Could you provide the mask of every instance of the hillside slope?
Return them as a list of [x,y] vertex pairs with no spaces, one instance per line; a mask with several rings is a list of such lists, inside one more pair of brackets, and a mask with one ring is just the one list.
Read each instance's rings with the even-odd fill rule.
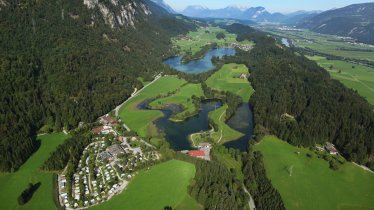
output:
[[311,18],[306,20],[299,25],[299,27],[307,28],[311,30],[316,32],[336,35],[343,36],[352,37],[356,39],[360,42],[374,44],[374,3],[366,3],[364,4],[356,4],[352,5],[342,8],[334,10],[327,11],[320,14]]
[[157,72],[162,71],[161,58],[169,53],[170,37],[196,28],[189,21],[180,20],[150,1],[136,0],[86,0],[82,1],[68,0],[64,1],[52,0],[2,0],[0,19],[0,87],[2,91],[0,107],[0,171],[12,171],[18,168],[37,148],[35,137],[36,132],[41,128],[41,132],[73,128],[77,126],[79,122],[90,122],[99,116],[109,111],[116,105],[129,96],[135,87],[141,85],[136,78],[140,76],[148,80]]

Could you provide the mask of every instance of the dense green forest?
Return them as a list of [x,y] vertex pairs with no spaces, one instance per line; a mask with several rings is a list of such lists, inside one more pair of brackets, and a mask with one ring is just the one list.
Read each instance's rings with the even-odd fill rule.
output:
[[144,12],[137,11],[135,27],[124,27],[117,26],[112,28],[106,24],[98,8],[89,9],[80,1],[69,0],[65,1],[55,0],[15,0],[8,2],[6,6],[1,9],[0,18],[0,86],[2,90],[0,108],[0,171],[14,171],[38,148],[35,139],[36,132],[58,131],[63,128],[70,129],[77,126],[79,122],[90,122],[110,110],[130,95],[134,87],[138,87],[142,84],[136,80],[137,76],[149,79],[165,68],[160,61],[165,55],[170,54],[170,37],[196,29],[191,21],[178,19],[150,2],[140,1],[147,4],[152,14],[147,16]]
[[230,210],[245,209],[246,206],[248,206],[248,197],[245,193],[243,189],[242,184],[235,176],[235,174],[231,173],[222,163],[214,161],[207,161],[187,156],[183,154],[177,153],[175,158],[185,161],[187,161],[195,164],[196,170],[195,178],[193,179],[189,188],[189,192],[192,197],[197,201],[204,206],[204,209],[213,209]]
[[373,106],[355,92],[330,77],[328,73],[314,62],[309,60],[303,56],[298,56],[290,49],[277,45],[273,38],[252,30],[248,27],[237,24],[225,27],[229,32],[239,34],[237,38],[248,38],[255,41],[256,46],[250,53],[239,51],[236,56],[226,58],[228,63],[234,62],[246,64],[252,70],[250,81],[255,91],[250,100],[254,113],[255,131],[259,140],[262,134],[274,134],[294,145],[312,147],[317,143],[333,142],[340,152],[348,159],[363,164],[367,163],[369,156],[374,154],[374,117]]
[[256,152],[249,150],[248,154],[244,154],[242,159],[243,161],[243,173],[245,178],[244,183],[247,188],[250,192],[253,197],[257,209],[266,210],[271,210],[275,209],[280,210],[284,210],[285,208],[284,204],[281,197],[279,193],[272,185],[271,181],[266,177],[266,173],[261,153],[260,152]]

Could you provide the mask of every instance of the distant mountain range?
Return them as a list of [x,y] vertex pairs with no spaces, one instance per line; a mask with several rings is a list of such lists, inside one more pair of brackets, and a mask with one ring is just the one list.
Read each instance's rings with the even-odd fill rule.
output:
[[165,0],[150,0],[155,3],[156,3],[156,4],[164,9],[170,13],[175,14],[176,12],[165,2],[163,1]]
[[205,7],[199,6],[189,6],[181,12],[184,15],[192,17],[203,18],[227,18],[243,20],[249,20],[257,22],[274,22],[278,23],[286,21],[289,24],[294,24],[298,23],[306,17],[310,17],[319,13],[318,11],[308,12],[310,11],[300,11],[289,14],[275,13],[271,13],[267,11],[264,7],[255,7],[247,8],[236,6],[230,6],[225,8],[219,9],[210,9]]
[[348,6],[343,8],[327,11],[313,17],[309,18],[298,24],[299,27],[306,28],[316,32],[328,34],[332,34],[341,36],[345,36],[355,38],[359,41],[365,43],[374,44],[374,3],[366,3],[362,4],[356,4]]

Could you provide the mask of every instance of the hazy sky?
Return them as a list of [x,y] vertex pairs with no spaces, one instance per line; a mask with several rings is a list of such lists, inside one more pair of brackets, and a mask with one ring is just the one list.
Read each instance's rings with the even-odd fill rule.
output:
[[199,0],[163,0],[176,10],[179,11],[183,10],[186,7],[192,5],[198,5],[205,6],[209,8],[223,8],[230,5],[243,5],[252,7],[255,6],[263,6],[268,10],[272,12],[291,12],[299,10],[326,10],[334,8],[343,7],[351,4],[360,3],[370,2],[370,0],[363,1],[359,0],[260,0]]

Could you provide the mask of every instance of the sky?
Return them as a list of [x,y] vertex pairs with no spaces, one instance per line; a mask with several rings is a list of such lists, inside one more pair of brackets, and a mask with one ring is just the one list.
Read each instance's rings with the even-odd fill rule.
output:
[[174,9],[177,11],[181,11],[186,7],[192,5],[199,5],[207,7],[211,9],[223,8],[227,6],[234,5],[248,6],[251,7],[257,6],[261,6],[265,7],[268,11],[273,12],[284,12],[284,13],[297,11],[300,10],[309,10],[307,11],[316,10],[327,10],[346,6],[352,4],[370,2],[370,0],[363,1],[359,0],[163,0],[167,3]]

